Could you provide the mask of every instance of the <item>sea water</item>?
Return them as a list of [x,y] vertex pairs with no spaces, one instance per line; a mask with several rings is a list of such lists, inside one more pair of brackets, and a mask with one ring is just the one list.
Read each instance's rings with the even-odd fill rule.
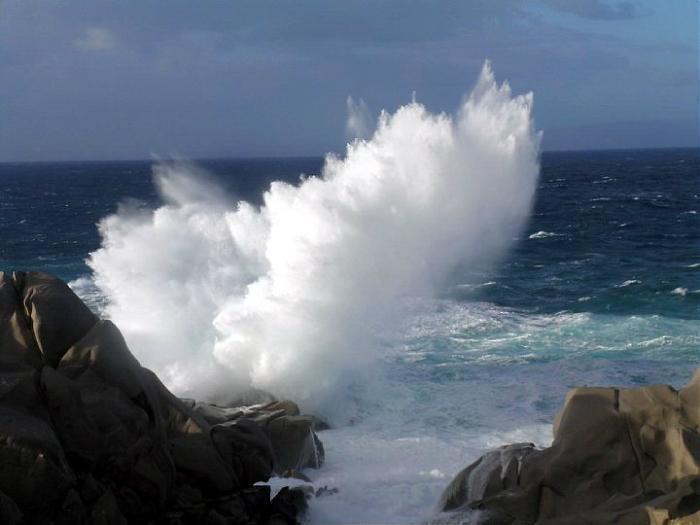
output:
[[[114,307],[115,296],[132,303],[138,315],[124,318],[123,328],[140,360],[166,376],[177,393],[192,394],[209,373],[216,375],[216,393],[202,386],[202,394],[225,399],[225,389],[236,390],[234,375],[202,366],[194,383],[168,366],[168,360],[188,362],[181,348],[159,360],[140,345],[160,344],[148,324],[171,314],[200,346],[214,333],[214,345],[227,343],[217,356],[212,348],[191,349],[213,355],[214,365],[243,352],[241,383],[259,376],[261,385],[300,396],[303,407],[324,413],[334,427],[320,433],[328,460],[320,470],[306,472],[316,485],[339,489],[311,501],[310,523],[416,523],[432,517],[439,495],[454,474],[491,447],[525,440],[544,446],[551,440],[551,424],[568,388],[583,385],[637,385],[666,382],[680,388],[700,362],[700,151],[692,149],[542,153],[532,203],[504,189],[504,200],[525,210],[493,229],[477,227],[469,221],[497,222],[509,212],[479,184],[460,189],[479,193],[488,207],[473,215],[438,210],[450,200],[427,201],[425,210],[401,186],[380,186],[381,192],[353,198],[361,214],[337,204],[357,190],[348,179],[321,198],[296,190],[310,179],[324,180],[324,158],[201,161],[195,164],[143,162],[0,164],[0,266],[5,270],[44,270],[64,278],[98,313],[127,315]],[[304,228],[304,236],[290,234],[296,243],[312,243],[312,257],[295,246],[238,244],[232,252],[227,235],[234,231],[240,240],[271,236],[264,209],[287,214],[300,199],[312,199],[303,216],[286,215],[285,226]],[[289,258],[302,257],[292,269],[310,274],[300,280],[306,287],[324,284],[310,294],[271,274],[270,266],[288,271]],[[295,353],[269,354],[285,366],[257,362],[256,345],[284,345],[288,333]],[[328,291],[350,294],[351,301],[324,298],[333,315],[309,300]],[[372,337],[357,338],[339,324],[345,321],[371,326]],[[285,181],[275,205],[264,195],[273,181]],[[257,289],[265,301],[251,303],[247,296],[260,280],[277,288]],[[305,357],[302,336],[324,342]],[[286,301],[292,305],[305,324],[290,324]],[[384,302],[376,293],[389,281],[391,301]],[[326,278],[326,263],[346,264],[351,263]],[[383,278],[365,287],[358,280],[371,278],[375,267]],[[454,250],[454,235],[472,236],[468,243]],[[390,266],[371,257],[394,258],[396,249],[403,249]],[[496,247],[483,236],[489,233],[503,237]],[[348,347],[347,341],[372,345],[372,350]],[[150,297],[142,297],[129,284],[134,281]],[[441,275],[437,281],[421,278],[421,272]],[[434,171],[457,185],[450,171]],[[140,302],[157,311],[153,320]],[[335,351],[349,353],[350,359],[333,357]],[[442,225],[451,216],[463,224]],[[452,263],[442,268],[441,255]],[[367,311],[382,323],[371,323]],[[274,249],[290,250],[276,257]]]

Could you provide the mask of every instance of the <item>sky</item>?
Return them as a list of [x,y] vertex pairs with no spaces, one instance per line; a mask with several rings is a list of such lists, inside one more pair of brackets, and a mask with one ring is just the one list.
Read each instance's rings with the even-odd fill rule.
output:
[[140,159],[172,155],[189,157],[312,156],[344,151],[349,96],[374,118],[383,108],[391,111],[415,97],[432,111],[453,112],[474,83],[485,59],[490,59],[498,79],[508,81],[516,92],[534,91],[536,127],[543,130],[545,150],[647,147],[699,146],[699,0],[353,0],[211,0],[204,2],[173,0],[0,0],[0,161]]

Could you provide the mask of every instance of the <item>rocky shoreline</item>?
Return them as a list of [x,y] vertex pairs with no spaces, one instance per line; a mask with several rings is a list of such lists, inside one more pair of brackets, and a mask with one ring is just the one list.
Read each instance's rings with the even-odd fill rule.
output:
[[183,524],[294,524],[305,507],[305,494],[297,489],[283,489],[271,500],[269,486],[255,483],[267,481],[272,475],[291,475],[303,468],[321,466],[324,448],[315,433],[315,418],[300,414],[297,406],[291,401],[275,401],[248,407],[221,407],[178,398],[168,391],[152,372],[140,366],[127,347],[118,329],[111,322],[98,319],[63,282],[49,274],[16,272],[12,274],[0,273],[0,484],[0,523],[9,525],[23,523],[98,524],[152,523]]
[[700,525],[700,368],[689,384],[679,391],[665,385],[656,385],[633,389],[601,388],[575,388],[568,393],[564,406],[554,422],[554,439],[550,448],[538,449],[531,443],[511,444],[487,453],[458,474],[444,492],[440,504],[440,511],[448,512],[438,522],[471,525]]
[[[142,367],[128,349],[118,329],[109,321],[98,319],[61,279],[39,272],[0,273],[0,524],[168,524],[289,525],[299,523],[312,487],[283,488],[272,498],[267,482],[272,476],[308,479],[299,471],[322,466],[325,451],[316,433],[325,424],[312,416],[301,414],[295,402],[269,398],[252,406],[218,406],[173,396],[151,371]],[[550,448],[539,449],[530,443],[511,444],[489,452],[460,472],[444,491],[435,524],[486,525],[700,525],[700,369],[689,384],[679,391],[661,384],[634,389],[580,388],[570,391],[554,425],[554,440]]]

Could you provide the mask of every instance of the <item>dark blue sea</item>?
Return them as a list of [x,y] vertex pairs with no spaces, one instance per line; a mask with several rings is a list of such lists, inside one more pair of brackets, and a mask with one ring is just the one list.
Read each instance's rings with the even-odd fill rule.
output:
[[[544,153],[535,209],[525,234],[488,284],[456,293],[466,301],[476,299],[529,312],[551,313],[564,311],[634,315],[657,315],[688,320],[700,317],[700,153],[691,149],[642,150]],[[96,223],[100,218],[115,212],[119,203],[132,198],[154,207],[158,199],[152,180],[152,163],[147,161],[107,162],[0,164],[0,228],[4,237],[0,250],[0,265],[4,270],[33,269],[51,272],[69,281],[90,274],[84,259],[101,245]],[[300,174],[319,175],[323,158],[205,160],[200,162],[235,197],[258,204],[272,181],[298,182]]]
[[[323,437],[330,461],[321,471],[311,474],[318,483],[344,487],[335,500],[317,505],[317,512],[363,518],[361,508],[386,510],[384,519],[397,522],[432,504],[453,473],[486,448],[507,442],[530,440],[545,445],[551,437],[550,425],[568,387],[589,384],[633,385],[660,382],[681,386],[700,363],[700,149],[668,149],[615,151],[545,152],[541,159],[541,174],[532,216],[506,257],[487,270],[460,269],[436,298],[408,302],[404,314],[404,329],[400,343],[388,344],[382,359],[382,389],[357,409],[353,424],[332,429]],[[94,286],[86,259],[102,245],[96,224],[126,202],[143,211],[161,206],[152,179],[152,162],[120,162],[0,164],[0,268],[4,270],[42,270],[61,276],[98,311],[106,300]],[[210,172],[230,197],[260,206],[264,192],[275,179],[297,184],[301,175],[319,175],[324,160],[320,158],[205,160],[197,164]]]

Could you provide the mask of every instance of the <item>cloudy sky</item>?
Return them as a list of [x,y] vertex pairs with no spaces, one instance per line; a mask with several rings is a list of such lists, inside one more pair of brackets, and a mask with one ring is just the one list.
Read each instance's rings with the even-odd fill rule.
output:
[[347,98],[363,99],[372,115],[416,98],[435,111],[452,111],[472,85],[485,58],[491,59],[498,79],[508,79],[516,92],[534,91],[537,126],[545,131],[545,150],[698,145],[699,95],[698,0],[373,0],[238,0],[234,1],[126,0],[5,0],[0,2],[0,161],[150,158],[152,154],[200,157],[315,155],[342,150],[346,137]]

